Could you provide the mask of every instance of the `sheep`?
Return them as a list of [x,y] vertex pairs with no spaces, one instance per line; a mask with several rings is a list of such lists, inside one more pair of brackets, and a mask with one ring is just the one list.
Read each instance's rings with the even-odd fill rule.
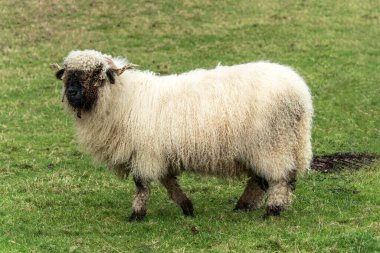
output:
[[129,221],[143,220],[146,215],[151,182],[157,180],[165,187],[171,199],[181,208],[185,216],[194,216],[193,204],[183,191],[176,180],[182,171],[186,171],[216,176],[227,179],[245,175],[249,177],[245,189],[237,202],[234,210],[254,210],[260,208],[267,197],[264,217],[277,216],[291,204],[297,176],[308,170],[312,159],[311,132],[313,109],[310,90],[301,77],[289,67],[269,62],[255,62],[231,66],[219,66],[210,70],[199,69],[176,75],[160,76],[148,71],[136,70],[136,65],[129,63],[124,58],[114,58],[94,50],[70,51],[64,62],[63,67],[53,64],[57,68],[56,77],[64,82],[63,101],[67,110],[72,114],[78,142],[97,162],[103,162],[122,179],[132,174],[136,187]]

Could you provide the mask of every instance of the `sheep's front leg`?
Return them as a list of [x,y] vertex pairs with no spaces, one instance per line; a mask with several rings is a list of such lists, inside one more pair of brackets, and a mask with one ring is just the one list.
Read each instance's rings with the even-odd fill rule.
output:
[[247,211],[252,209],[256,209],[260,207],[263,202],[264,197],[266,191],[268,187],[268,183],[265,179],[255,175],[252,175],[249,179],[243,193],[239,199],[234,209],[235,210],[243,210]]
[[170,197],[175,203],[181,207],[184,215],[187,216],[194,216],[193,211],[193,207],[192,202],[188,198],[183,192],[179,185],[175,176],[166,176],[165,178],[161,179],[161,182],[167,190],[168,193]]
[[134,196],[133,205],[133,211],[129,218],[129,222],[143,220],[146,214],[147,208],[147,203],[149,195],[149,182],[139,179],[141,178],[134,177],[134,181],[136,186],[136,192]]

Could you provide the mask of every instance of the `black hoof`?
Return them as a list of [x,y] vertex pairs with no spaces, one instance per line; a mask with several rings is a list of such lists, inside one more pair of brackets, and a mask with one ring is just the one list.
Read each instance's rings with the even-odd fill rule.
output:
[[133,211],[133,212],[130,216],[128,220],[130,221],[128,222],[141,221],[144,219],[144,218],[146,214],[146,212],[137,212]]
[[263,217],[265,219],[266,219],[272,216],[280,216],[281,212],[285,209],[281,206],[268,206],[266,209],[265,213]]
[[250,211],[252,209],[249,203],[245,202],[238,201],[234,209],[232,210],[237,211]]
[[182,211],[183,209],[183,214],[186,216],[194,217],[194,212],[192,202],[189,200],[186,201],[181,204]]

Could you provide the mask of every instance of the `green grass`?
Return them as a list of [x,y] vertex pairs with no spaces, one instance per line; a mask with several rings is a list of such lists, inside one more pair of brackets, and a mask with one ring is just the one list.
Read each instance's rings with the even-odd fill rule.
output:
[[380,23],[380,5],[378,1],[365,0],[333,1],[251,1],[247,0],[212,1],[206,0],[164,1],[12,1],[0,0],[0,158],[0,252],[209,252],[380,252],[380,163],[364,169],[333,174],[310,173],[299,180],[295,204],[280,218],[261,220],[262,210],[247,213],[231,211],[244,186],[244,180],[227,181],[192,175],[183,175],[181,183],[194,202],[197,217],[191,219],[182,217],[180,210],[169,200],[160,184],[153,184],[147,219],[143,223],[127,223],[134,188],[131,180],[119,181],[101,165],[94,165],[89,157],[83,154],[76,144],[70,117],[64,113],[60,102],[61,83],[54,79],[54,72],[48,66],[54,62],[61,62],[70,50],[92,48],[114,55],[127,56],[131,62],[161,74],[178,73],[195,68],[212,68],[220,62],[226,65],[258,60],[268,60],[293,66],[306,79],[313,93],[316,114],[313,131],[313,147],[316,154],[344,151],[380,153]]

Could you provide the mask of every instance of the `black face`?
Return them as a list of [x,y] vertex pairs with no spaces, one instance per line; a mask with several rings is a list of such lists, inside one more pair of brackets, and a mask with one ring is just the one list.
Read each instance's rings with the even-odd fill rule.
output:
[[82,86],[84,73],[80,71],[76,71],[69,74],[66,83],[66,89],[65,94],[67,98],[70,105],[75,108],[80,109],[84,108],[84,107],[86,103],[86,98],[84,94],[84,91]]
[[[104,84],[105,80],[101,78],[102,65],[100,65],[92,71],[70,70],[64,71],[64,77],[63,79],[65,87],[65,92],[64,94],[67,98],[68,102],[77,112],[88,111],[92,109],[96,103],[98,96],[98,88]],[[57,71],[56,77],[60,79],[63,77],[63,72],[61,76]]]
[[[103,66],[99,64],[93,71],[71,70],[60,69],[55,74],[57,79],[63,80],[65,88],[64,96],[67,97],[68,102],[77,112],[78,118],[82,112],[90,111],[95,105],[97,101],[98,97],[99,87],[103,86],[106,82],[105,78],[101,76]],[[115,84],[115,75],[112,69],[108,69],[106,72],[106,77],[111,84]]]

